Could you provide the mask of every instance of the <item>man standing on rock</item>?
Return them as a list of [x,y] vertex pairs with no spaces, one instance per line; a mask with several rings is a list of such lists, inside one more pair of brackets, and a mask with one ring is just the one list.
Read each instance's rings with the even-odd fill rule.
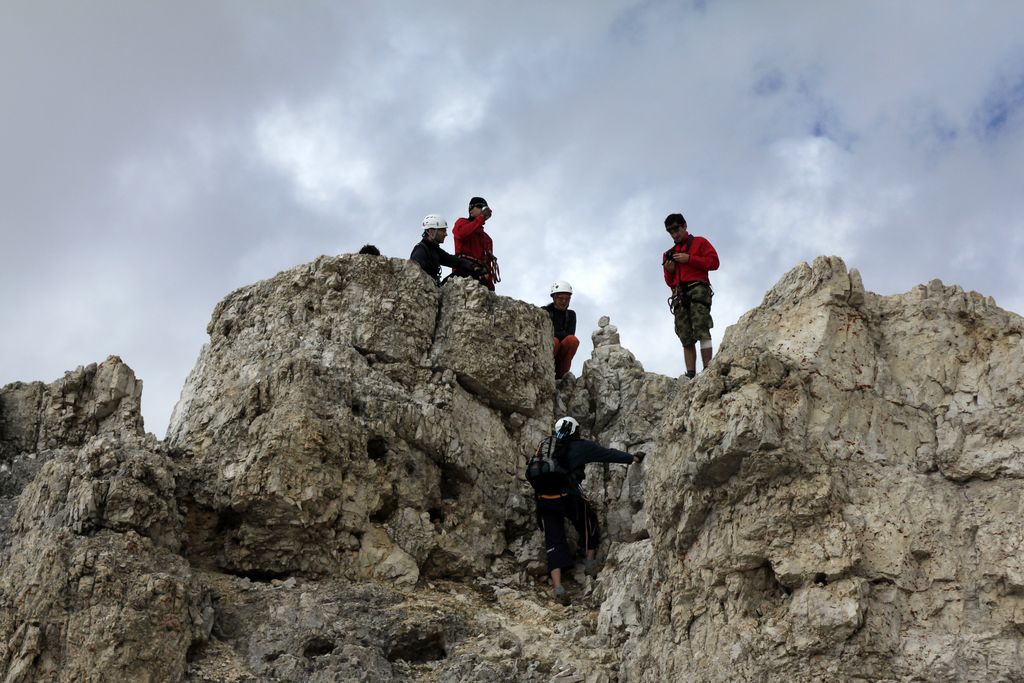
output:
[[707,367],[712,357],[711,329],[713,325],[711,310],[713,292],[709,278],[709,271],[718,270],[719,260],[716,250],[707,239],[689,234],[686,221],[681,213],[672,213],[664,221],[666,230],[673,239],[674,246],[663,254],[663,266],[665,283],[673,290],[669,305],[675,320],[675,331],[683,346],[687,378],[694,379],[696,372],[696,342],[700,342],[703,369]]
[[448,253],[439,246],[447,237],[447,221],[436,213],[425,216],[422,223],[423,231],[421,241],[415,245],[409,258],[419,264],[427,274],[431,276],[437,285],[441,284],[440,274],[442,265],[455,269],[460,266],[469,269],[473,269],[474,265]]
[[575,354],[579,346],[579,339],[575,336],[576,326],[576,313],[568,307],[573,292],[571,285],[565,281],[557,281],[551,286],[550,294],[553,302],[541,308],[547,311],[551,319],[554,331],[554,355],[556,379],[561,379],[568,373]]
[[453,275],[475,278],[490,290],[494,292],[496,282],[501,282],[496,258],[493,253],[493,243],[491,238],[485,231],[485,223],[492,216],[492,211],[483,197],[472,197],[469,202],[469,218],[458,218],[453,228],[456,255],[470,260],[476,267],[472,270],[460,267],[453,270]]
[[584,572],[592,577],[597,571],[596,552],[600,542],[600,536],[597,515],[584,497],[580,485],[585,477],[585,464],[596,462],[628,464],[643,462],[644,453],[629,454],[615,449],[605,448],[592,441],[581,439],[579,423],[572,417],[566,416],[555,422],[553,435],[544,439],[538,447],[537,453],[528,463],[526,477],[534,488],[538,521],[544,532],[548,571],[551,577],[555,599],[564,604],[569,604],[569,597],[562,583],[562,570],[573,567],[573,557],[570,553],[563,520],[570,519],[585,550]]

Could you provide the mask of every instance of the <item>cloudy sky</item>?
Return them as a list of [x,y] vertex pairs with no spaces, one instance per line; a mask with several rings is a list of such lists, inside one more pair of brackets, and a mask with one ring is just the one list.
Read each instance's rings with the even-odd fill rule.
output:
[[488,225],[504,276],[497,292],[543,305],[552,279],[571,281],[583,345],[573,368],[578,372],[598,315],[608,314],[646,369],[678,376],[684,367],[665,302],[658,255],[670,245],[661,223],[668,212],[684,212],[693,232],[710,238],[723,263],[715,274],[715,342],[788,269],[819,254],[836,254],[861,271],[867,289],[890,295],[936,278],[990,295],[1004,308],[1024,313],[1020,271],[1024,260],[1024,6],[1019,0],[860,2],[701,0],[577,0],[557,2],[273,1],[0,0],[0,383],[55,379],[65,371],[118,353],[143,380],[146,428],[162,437],[183,381],[197,358],[213,306],[228,292],[324,254],[348,253],[371,241],[387,255],[407,257],[427,212],[457,219],[472,194],[486,197],[496,212]]

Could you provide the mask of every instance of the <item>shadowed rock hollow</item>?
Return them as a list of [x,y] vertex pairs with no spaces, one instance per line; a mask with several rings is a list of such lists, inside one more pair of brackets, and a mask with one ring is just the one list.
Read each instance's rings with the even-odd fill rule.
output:
[[[1024,675],[1024,537],[1020,482],[1024,467],[1024,320],[974,293],[933,282],[897,296],[876,297],[835,257],[796,267],[728,331],[712,366],[690,383],[645,372],[603,319],[581,377],[555,384],[545,312],[458,279],[439,289],[413,263],[351,255],[317,260],[231,294],[216,307],[208,328],[210,337],[183,389],[163,443],[143,433],[139,408],[141,384],[118,358],[78,370],[51,384],[13,384],[0,390],[0,680],[311,681],[1020,680]],[[575,573],[570,608],[551,603],[544,585],[543,549],[522,471],[531,450],[561,412],[577,415],[589,435],[609,445],[650,454],[642,467],[591,465],[585,487],[605,521],[604,569],[597,580]]]

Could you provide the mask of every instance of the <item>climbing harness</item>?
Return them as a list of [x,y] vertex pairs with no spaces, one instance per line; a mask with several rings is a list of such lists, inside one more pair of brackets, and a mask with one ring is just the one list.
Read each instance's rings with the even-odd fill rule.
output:
[[[680,310],[688,310],[692,303],[700,304],[710,308],[712,304],[713,290],[709,282],[698,280],[680,284],[673,288],[672,294],[667,300],[669,310],[673,315]],[[702,285],[707,288],[707,294],[700,290]]]

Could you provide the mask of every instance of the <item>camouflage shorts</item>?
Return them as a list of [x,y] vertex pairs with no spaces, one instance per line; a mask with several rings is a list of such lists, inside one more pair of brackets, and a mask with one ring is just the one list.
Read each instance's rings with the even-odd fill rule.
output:
[[689,347],[698,341],[711,339],[710,331],[713,327],[713,320],[711,314],[711,302],[713,293],[709,284],[700,283],[687,288],[682,285],[673,288],[673,311],[675,322],[675,332],[684,346]]

